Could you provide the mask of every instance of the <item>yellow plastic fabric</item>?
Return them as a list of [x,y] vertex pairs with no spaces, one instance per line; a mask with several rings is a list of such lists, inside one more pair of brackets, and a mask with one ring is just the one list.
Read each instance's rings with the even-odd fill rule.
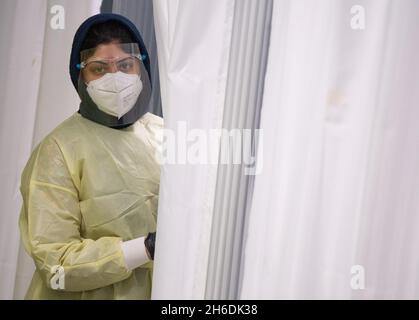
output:
[[[152,260],[131,271],[127,267],[120,242],[144,236],[156,230],[160,169],[156,156],[156,150],[161,142],[161,131],[163,127],[163,119],[148,112],[131,126],[121,130],[109,128],[84,118],[76,112],[56,128],[35,148],[22,174],[21,187],[23,202],[19,223],[22,239],[26,250],[35,261],[36,269],[25,299],[151,299]],[[62,266],[64,270],[64,289],[52,289],[53,266]]]

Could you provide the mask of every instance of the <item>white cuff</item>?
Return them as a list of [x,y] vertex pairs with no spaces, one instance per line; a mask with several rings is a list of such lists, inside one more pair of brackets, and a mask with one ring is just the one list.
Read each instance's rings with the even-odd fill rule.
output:
[[145,236],[131,240],[125,241],[121,243],[121,246],[125,259],[127,265],[130,270],[137,268],[150,260],[147,255],[146,250],[144,243],[146,236]]

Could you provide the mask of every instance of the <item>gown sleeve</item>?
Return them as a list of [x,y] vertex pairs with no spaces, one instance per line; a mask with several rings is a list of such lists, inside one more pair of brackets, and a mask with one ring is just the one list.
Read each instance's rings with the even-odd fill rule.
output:
[[64,278],[64,285],[58,289],[66,291],[85,291],[107,286],[128,278],[132,272],[127,266],[121,246],[122,239],[118,237],[103,237],[96,240],[82,238],[80,232],[82,218],[79,203],[78,191],[73,182],[64,157],[59,145],[53,137],[46,137],[33,152],[22,174],[20,190],[22,195],[23,201],[19,222],[22,240],[27,252],[34,260],[38,271],[48,288],[57,289],[53,284],[57,270],[63,271]]

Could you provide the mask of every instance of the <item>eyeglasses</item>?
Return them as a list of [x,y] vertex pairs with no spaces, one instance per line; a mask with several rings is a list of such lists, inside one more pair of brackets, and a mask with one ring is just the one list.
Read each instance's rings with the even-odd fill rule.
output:
[[93,58],[89,61],[83,61],[75,67],[82,71],[87,73],[90,77],[99,78],[103,76],[107,73],[111,73],[119,71],[129,74],[134,74],[140,72],[140,61],[143,61],[145,59],[145,55],[133,54],[128,56],[120,58],[110,59],[97,59]]

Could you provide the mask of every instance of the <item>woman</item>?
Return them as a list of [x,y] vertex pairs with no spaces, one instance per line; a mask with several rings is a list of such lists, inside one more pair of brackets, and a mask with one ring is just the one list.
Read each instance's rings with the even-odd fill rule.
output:
[[113,14],[99,14],[88,19],[79,27],[74,38],[70,61],[71,79],[81,99],[79,110],[57,127],[39,143],[33,152],[22,174],[21,185],[23,203],[19,224],[22,238],[26,251],[33,257],[36,267],[32,281],[25,298],[30,299],[150,299],[160,171],[157,152],[159,148],[163,119],[147,111],[151,90],[149,62],[147,51],[136,27],[124,17]]

